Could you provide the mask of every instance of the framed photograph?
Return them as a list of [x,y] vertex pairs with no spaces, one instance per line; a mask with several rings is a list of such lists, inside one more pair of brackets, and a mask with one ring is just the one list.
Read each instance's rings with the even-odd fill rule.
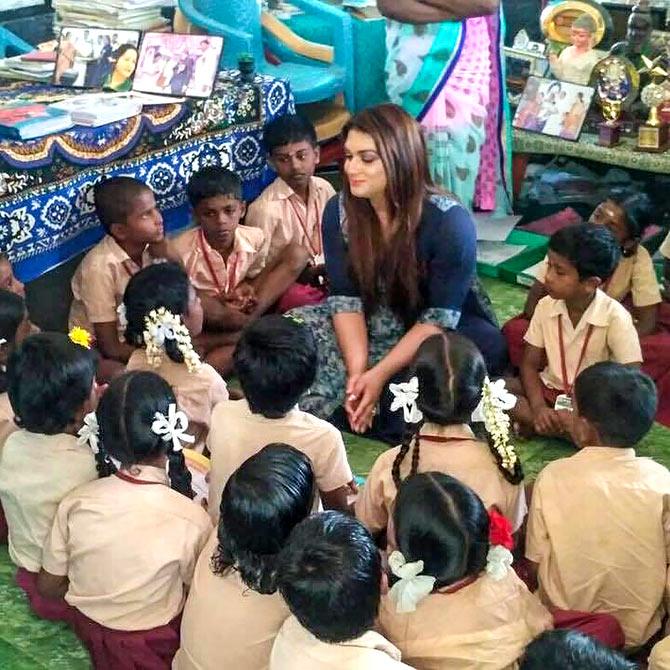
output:
[[60,31],[56,63],[53,80],[54,85],[68,86],[78,88],[101,88],[112,91],[123,92],[131,90],[138,57],[138,48],[140,37],[140,31],[70,27],[63,26]]
[[504,47],[506,82],[507,86],[508,98],[511,104],[517,105],[525,88],[527,81],[530,76],[544,77],[548,73],[549,63],[544,50],[545,45],[540,43],[532,43],[543,49],[536,49],[532,51],[510,47]]
[[132,90],[139,92],[181,97],[207,98],[211,95],[219,68],[220,57],[223,46],[223,38],[218,36],[146,32],[142,41],[137,69]]
[[513,120],[513,127],[573,141],[578,139],[595,92],[593,88],[566,82],[530,76]]

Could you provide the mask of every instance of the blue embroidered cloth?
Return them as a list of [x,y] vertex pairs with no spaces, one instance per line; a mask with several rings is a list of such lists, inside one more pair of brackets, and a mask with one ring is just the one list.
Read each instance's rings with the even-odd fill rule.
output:
[[[235,170],[243,180],[245,198],[254,199],[275,176],[266,163],[262,142],[262,127],[267,121],[295,110],[288,82],[258,75],[253,84],[243,83],[236,71],[223,71],[211,99],[189,100],[184,103],[145,107],[141,115],[96,128],[76,127],[66,132],[23,142],[0,140],[0,250],[8,253],[20,280],[29,281],[91,247],[104,235],[94,212],[91,187],[103,178],[122,175],[135,177],[147,183],[154,191],[168,231],[178,230],[189,224],[185,187],[192,173],[207,165],[219,165]],[[63,97],[61,88],[21,82],[0,87],[0,104],[8,100],[49,102]]]

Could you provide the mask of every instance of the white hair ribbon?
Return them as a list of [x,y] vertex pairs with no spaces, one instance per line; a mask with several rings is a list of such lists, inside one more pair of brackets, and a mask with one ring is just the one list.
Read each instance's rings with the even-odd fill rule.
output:
[[390,409],[392,411],[396,411],[402,408],[405,422],[408,423],[418,423],[424,418],[416,403],[419,395],[419,384],[418,379],[415,375],[407,383],[389,384],[389,390],[394,397]]
[[1,346],[7,343],[7,339],[5,338],[0,338],[0,346]]
[[507,548],[501,545],[495,545],[490,547],[487,555],[486,572],[494,581],[500,581],[506,576],[513,563],[513,555]]
[[124,329],[128,326],[127,317],[127,312],[125,304],[123,302],[118,305],[116,310],[117,316],[118,321],[121,328]]
[[471,418],[472,422],[486,422],[487,418],[487,414],[486,410],[488,405],[494,410],[509,411],[515,407],[517,400],[516,396],[507,391],[505,380],[501,379],[491,382],[487,376],[484,380],[482,398],[479,404],[472,414]]
[[99,453],[99,428],[96,415],[94,412],[90,412],[85,415],[83,424],[78,431],[77,436],[78,434],[77,444],[82,445],[87,443],[94,455]]
[[400,579],[392,587],[389,592],[389,596],[395,605],[397,613],[407,613],[415,611],[418,603],[431,593],[435,584],[435,578],[431,576],[421,575],[425,563],[421,560],[415,562],[407,563],[403,554],[396,550],[391,553],[388,559],[388,564],[393,574]]
[[164,441],[172,440],[172,451],[177,452],[182,451],[183,447],[182,442],[191,444],[195,442],[195,436],[186,433],[188,426],[188,419],[186,414],[182,411],[178,411],[175,404],[169,404],[168,417],[159,412],[155,412],[155,417],[151,428],[153,433],[162,437]]
[[155,342],[157,346],[162,347],[164,346],[166,340],[177,340],[175,329],[173,325],[164,320],[163,322],[148,324],[147,331],[151,337]]

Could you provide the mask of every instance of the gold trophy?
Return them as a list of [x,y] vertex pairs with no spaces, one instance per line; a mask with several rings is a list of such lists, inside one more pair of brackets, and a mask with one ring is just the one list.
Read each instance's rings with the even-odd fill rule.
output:
[[652,60],[642,55],[645,66],[641,72],[648,72],[653,80],[642,90],[640,99],[650,110],[649,116],[646,122],[640,126],[638,136],[638,150],[654,152],[666,151],[668,139],[668,127],[661,122],[659,115],[659,107],[665,101],[666,93],[665,87],[656,78],[666,78],[669,73],[659,65],[660,57]]
[[612,147],[618,144],[620,140],[621,125],[619,119],[622,113],[623,105],[623,99],[601,98],[601,104],[602,112],[605,122],[599,124],[599,131],[598,144],[608,147]]

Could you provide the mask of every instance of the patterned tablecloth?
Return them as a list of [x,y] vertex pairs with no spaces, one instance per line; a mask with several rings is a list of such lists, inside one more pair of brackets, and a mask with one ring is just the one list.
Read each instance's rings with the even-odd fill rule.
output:
[[624,137],[619,145],[610,148],[597,145],[597,135],[582,133],[578,141],[574,142],[527,131],[515,129],[513,135],[513,150],[515,154],[540,154],[561,155],[591,160],[614,166],[656,173],[670,174],[670,151],[659,153],[651,153],[636,150],[636,140],[629,137]]
[[[9,254],[19,278],[27,282],[94,245],[103,236],[93,208],[91,187],[104,177],[123,175],[132,176],[148,183],[154,191],[168,231],[185,227],[189,220],[184,188],[191,174],[206,165],[223,165],[235,171],[243,178],[245,197],[252,200],[273,179],[274,174],[267,165],[262,144],[262,126],[270,119],[294,110],[293,98],[287,82],[259,75],[253,84],[241,83],[238,72],[222,72],[211,99],[189,100],[184,103],[145,107],[141,115],[97,128],[76,127],[66,132],[24,142],[0,141],[0,250]],[[21,82],[0,87],[0,104],[9,100],[51,100],[62,97],[62,89]]]

